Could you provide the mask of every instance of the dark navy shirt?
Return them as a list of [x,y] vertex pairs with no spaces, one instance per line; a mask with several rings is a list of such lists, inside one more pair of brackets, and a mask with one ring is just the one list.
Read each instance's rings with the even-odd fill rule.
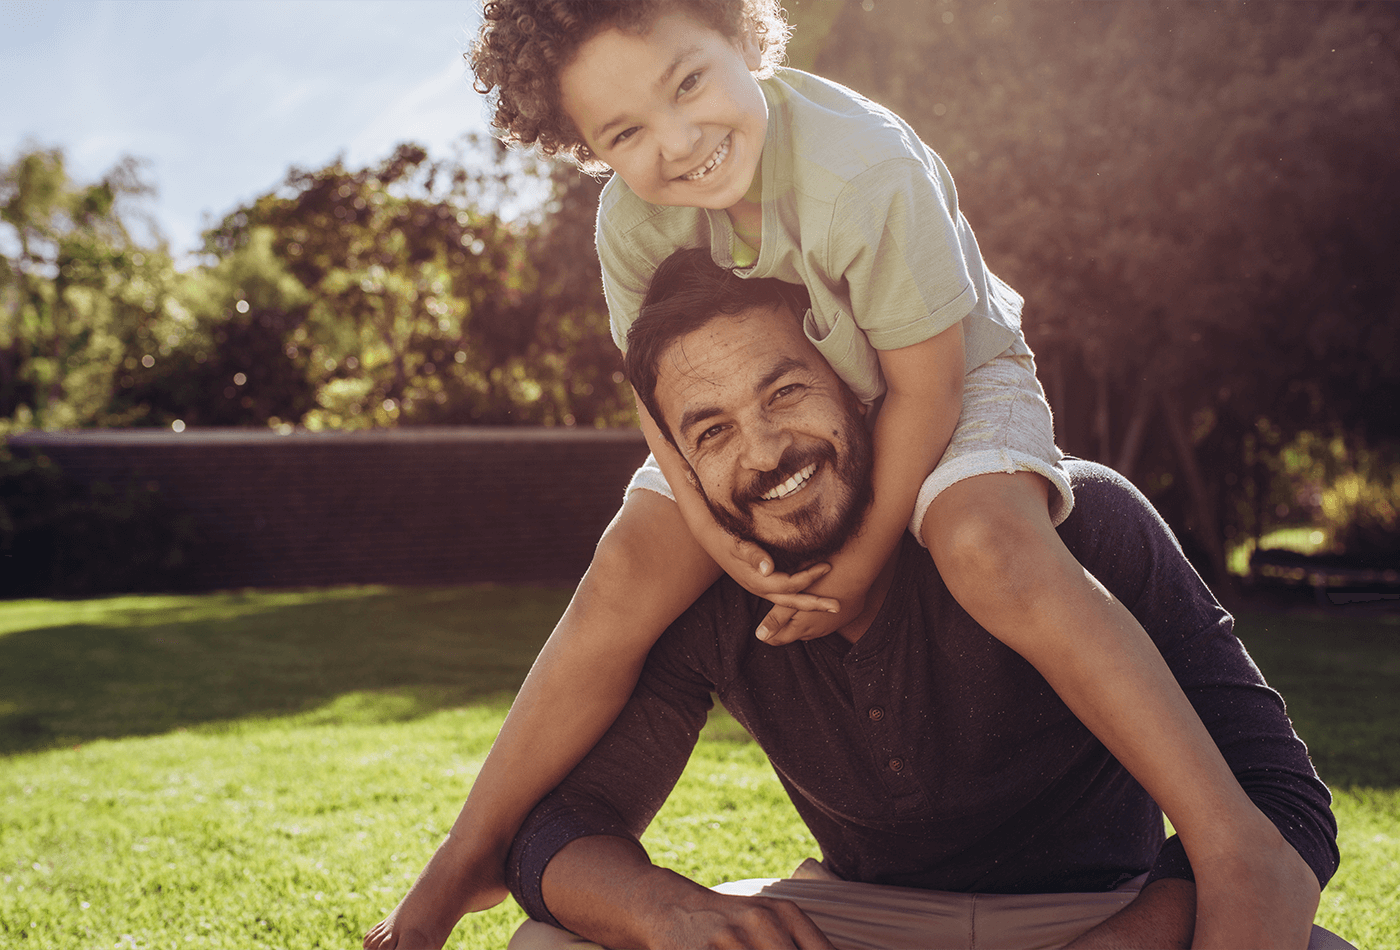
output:
[[[906,535],[888,595],[876,619],[855,645],[837,635],[776,648],[757,641],[752,632],[770,605],[724,577],[667,630],[651,652],[633,697],[598,746],[530,815],[517,838],[506,869],[512,891],[530,916],[553,923],[539,889],[545,866],[558,850],[575,838],[603,834],[638,839],[681,774],[715,695],[766,751],[783,785],[822,849],[825,866],[845,880],[963,892],[1046,893],[1109,890],[1136,876],[1191,877],[1180,841],[1165,841],[1161,812],[1139,784],[1073,715],[1033,667],[970,619],[945,588],[926,551]],[[1326,884],[1338,862],[1330,800],[1283,708],[1232,631],[1232,622],[1188,563],[1164,522],[1132,485],[1101,465],[1069,462],[1077,506],[1059,530],[1069,550],[1133,612],[1157,646],[1246,791]]]

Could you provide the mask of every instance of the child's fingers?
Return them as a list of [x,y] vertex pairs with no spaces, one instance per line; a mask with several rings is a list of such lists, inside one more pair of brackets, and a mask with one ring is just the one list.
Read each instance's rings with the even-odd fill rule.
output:
[[831,571],[831,565],[827,563],[818,563],[794,574],[790,575],[794,590],[804,590]]
[[775,607],[761,624],[758,633],[759,638],[770,646],[780,646],[799,641],[815,639],[830,634],[839,628],[839,622],[835,615],[825,612],[799,611],[787,616],[785,622],[775,629],[768,631],[768,625],[776,621],[774,614],[787,608]]
[[736,541],[738,558],[748,564],[764,578],[774,573],[773,561],[766,551],[754,543],[747,541]]
[[800,593],[776,593],[769,595],[765,598],[775,605],[789,608],[799,611],[810,611],[836,614],[840,609],[840,602],[833,598],[798,592]]
[[756,632],[758,639],[771,644],[778,645],[791,641],[783,640],[775,642],[774,638],[780,634],[797,611],[791,608],[779,606],[774,606],[761,622]]
[[[751,576],[744,585],[749,590],[777,603],[774,596],[800,594],[831,570],[828,564],[818,564],[796,574],[773,573],[761,576]],[[803,607],[799,609],[814,609]]]

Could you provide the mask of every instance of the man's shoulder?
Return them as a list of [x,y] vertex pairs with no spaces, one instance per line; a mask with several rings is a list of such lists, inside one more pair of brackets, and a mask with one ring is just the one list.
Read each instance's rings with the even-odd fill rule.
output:
[[[1160,515],[1138,488],[1116,470],[1100,463],[1074,458],[1066,458],[1063,463],[1074,490],[1075,502],[1073,511],[1061,526],[1061,534],[1086,539],[1095,538],[1099,544],[1112,543],[1114,538],[1141,543],[1150,536],[1155,539],[1176,541]],[[1066,543],[1071,544],[1071,538],[1066,536]]]

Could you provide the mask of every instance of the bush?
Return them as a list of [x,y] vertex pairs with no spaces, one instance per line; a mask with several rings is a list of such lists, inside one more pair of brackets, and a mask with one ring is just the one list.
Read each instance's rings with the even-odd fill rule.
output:
[[164,505],[155,489],[132,481],[116,487],[101,482],[87,486],[67,476],[43,454],[17,455],[0,446],[0,598],[39,597],[77,597],[97,594],[176,589],[183,585],[186,563],[184,549],[192,531],[187,519]]

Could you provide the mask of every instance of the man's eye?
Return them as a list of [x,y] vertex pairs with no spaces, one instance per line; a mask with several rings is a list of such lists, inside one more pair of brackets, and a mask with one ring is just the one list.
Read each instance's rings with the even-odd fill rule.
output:
[[783,386],[775,392],[774,397],[779,399],[796,394],[803,388],[801,384],[794,383]]
[[707,441],[720,435],[726,428],[722,425],[715,425],[705,430],[697,437],[696,441],[697,445],[702,444]]
[[694,88],[698,83],[701,73],[697,71],[685,77],[679,86],[681,92],[687,92]]

